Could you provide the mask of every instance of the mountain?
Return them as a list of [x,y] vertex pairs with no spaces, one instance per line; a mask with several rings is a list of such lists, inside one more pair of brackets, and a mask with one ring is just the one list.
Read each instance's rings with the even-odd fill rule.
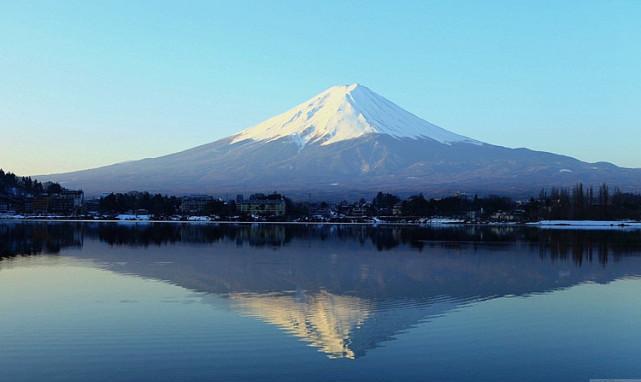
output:
[[68,173],[39,176],[41,180],[54,180],[69,188],[81,188],[91,196],[102,192],[140,190],[181,194],[194,193],[224,194],[278,191],[291,195],[321,198],[343,198],[369,196],[378,190],[404,194],[419,192],[442,194],[457,192],[529,195],[544,187],[567,186],[580,182],[593,185],[605,182],[626,190],[641,191],[641,169],[625,169],[606,162],[586,163],[570,157],[522,148],[513,149],[485,143],[445,130],[410,113],[362,85],[333,86],[309,100],[283,113],[229,137],[174,154]]

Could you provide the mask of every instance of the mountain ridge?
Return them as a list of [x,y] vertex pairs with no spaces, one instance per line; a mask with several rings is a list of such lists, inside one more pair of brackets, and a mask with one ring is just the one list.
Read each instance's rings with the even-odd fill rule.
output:
[[43,180],[54,180],[66,187],[81,188],[89,194],[138,190],[176,194],[206,193],[217,195],[241,193],[278,191],[297,196],[333,199],[368,196],[378,191],[406,194],[422,192],[434,195],[442,195],[455,192],[531,196],[543,188],[569,186],[579,182],[591,185],[605,183],[631,191],[641,191],[641,169],[625,169],[606,162],[588,163],[567,156],[522,148],[513,149],[482,142],[445,130],[408,112],[362,85],[353,84],[332,87],[287,111],[231,136],[189,149],[159,157],[119,163],[93,169],[37,177]]

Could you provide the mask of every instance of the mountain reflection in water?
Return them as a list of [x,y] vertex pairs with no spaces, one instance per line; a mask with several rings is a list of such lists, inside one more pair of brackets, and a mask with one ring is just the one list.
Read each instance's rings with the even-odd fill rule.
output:
[[119,273],[160,280],[202,293],[225,296],[236,311],[274,325],[306,342],[332,358],[357,358],[418,324],[463,307],[470,302],[514,295],[521,296],[547,292],[587,282],[604,283],[641,274],[641,231],[581,231],[510,227],[448,227],[434,228],[344,225],[273,225],[215,224],[22,222],[0,224],[0,271],[17,257],[50,254],[88,260],[100,267]]

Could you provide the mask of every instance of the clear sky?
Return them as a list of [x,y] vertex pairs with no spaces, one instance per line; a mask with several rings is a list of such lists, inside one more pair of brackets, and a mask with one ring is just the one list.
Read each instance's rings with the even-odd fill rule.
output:
[[0,167],[25,175],[67,171],[170,153],[219,139],[281,112],[335,84],[361,83],[419,116],[452,131],[486,142],[513,147],[526,147],[566,154],[590,161],[604,160],[631,167],[641,167],[641,1],[329,1],[315,2],[293,1],[168,2],[154,1],[65,1],[46,2],[10,1],[0,2]]

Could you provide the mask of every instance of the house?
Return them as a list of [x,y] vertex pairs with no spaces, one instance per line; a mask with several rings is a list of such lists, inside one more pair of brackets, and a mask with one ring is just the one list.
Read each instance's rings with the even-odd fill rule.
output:
[[397,202],[399,203],[394,204],[392,208],[392,213],[394,216],[398,216],[403,215],[403,205],[401,202]]
[[515,216],[510,212],[498,211],[491,215],[491,220],[497,222],[511,222],[515,221]]
[[350,211],[349,215],[355,217],[363,217],[368,215],[368,209],[365,207],[359,206],[355,206],[350,209]]
[[480,210],[471,210],[466,212],[465,215],[466,219],[469,221],[476,221],[480,219],[482,215],[482,209]]
[[310,215],[315,219],[329,219],[335,216],[337,214],[328,206],[314,206],[310,211]]

